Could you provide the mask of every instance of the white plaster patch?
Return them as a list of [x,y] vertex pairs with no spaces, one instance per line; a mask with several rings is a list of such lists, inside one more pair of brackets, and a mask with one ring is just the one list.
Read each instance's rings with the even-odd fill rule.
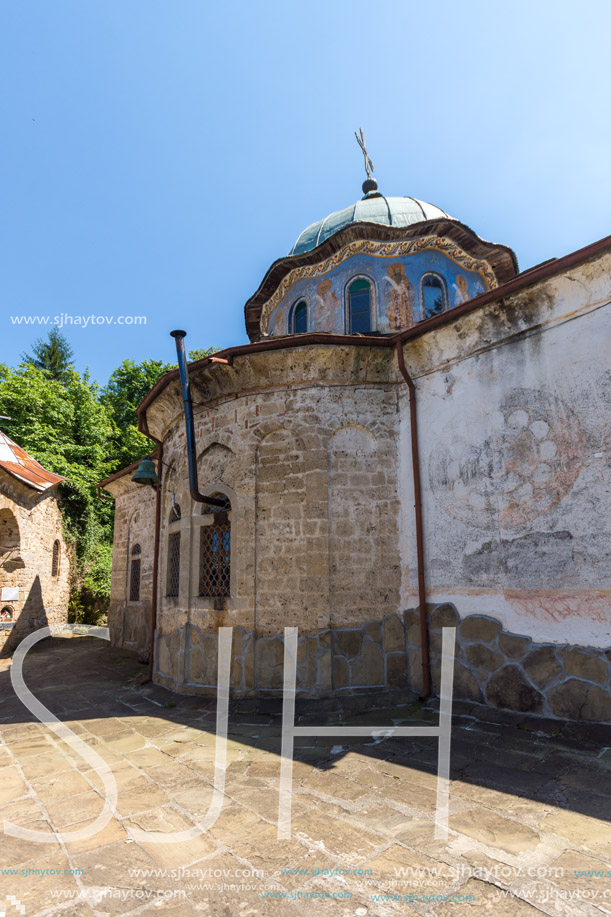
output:
[[540,447],[539,452],[541,459],[546,460],[551,459],[555,457],[558,451],[556,444],[553,441],[547,440],[541,443]]
[[549,425],[544,421],[535,421],[530,425],[530,429],[536,437],[536,438],[540,440],[544,438],[547,434],[549,430]]
[[510,426],[518,428],[524,427],[528,423],[529,417],[526,411],[522,410],[517,410],[512,412],[507,419],[507,422]]

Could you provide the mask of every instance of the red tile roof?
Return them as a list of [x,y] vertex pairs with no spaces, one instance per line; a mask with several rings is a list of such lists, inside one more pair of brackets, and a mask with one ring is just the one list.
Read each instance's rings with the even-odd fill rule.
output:
[[12,441],[7,435],[0,431],[0,468],[30,487],[41,492],[58,483],[67,479],[46,470],[22,448]]

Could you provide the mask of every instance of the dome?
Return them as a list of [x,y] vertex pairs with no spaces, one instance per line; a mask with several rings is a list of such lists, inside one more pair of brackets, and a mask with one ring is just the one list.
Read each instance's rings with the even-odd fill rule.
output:
[[436,206],[410,197],[385,197],[375,191],[348,207],[333,213],[309,226],[301,233],[289,254],[296,255],[312,250],[336,232],[348,225],[360,222],[367,222],[399,227],[407,227],[413,224],[429,220],[452,217]]

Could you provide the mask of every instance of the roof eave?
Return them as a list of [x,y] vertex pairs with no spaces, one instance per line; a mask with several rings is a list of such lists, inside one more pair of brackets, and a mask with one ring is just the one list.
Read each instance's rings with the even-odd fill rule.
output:
[[[375,347],[394,347],[397,340],[406,341],[420,336],[435,328],[452,322],[490,303],[522,290],[611,250],[611,234],[591,244],[560,258],[546,261],[517,275],[503,284],[441,314],[425,320],[396,335],[388,336],[366,336],[313,333],[273,338],[257,341],[216,352],[213,357],[230,359],[266,351],[311,345],[341,345]],[[139,430],[151,438],[146,423],[146,410],[171,382],[179,377],[178,368],[163,375],[138,406]],[[213,364],[211,356],[189,363],[189,368],[194,369]],[[113,477],[127,473],[127,468]]]

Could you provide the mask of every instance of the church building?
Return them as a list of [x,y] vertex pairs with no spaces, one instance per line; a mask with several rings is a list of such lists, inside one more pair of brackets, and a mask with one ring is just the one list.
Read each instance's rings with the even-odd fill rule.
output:
[[[611,523],[609,454],[611,237],[520,273],[511,248],[482,240],[471,228],[436,206],[408,197],[384,196],[369,173],[360,200],[304,228],[289,253],[275,261],[244,308],[249,341],[188,365],[199,500],[190,484],[188,426],[178,370],[163,375],[139,407],[139,424],[155,448],[147,487],[135,465],[102,483],[117,500],[110,623],[113,644],[145,653],[150,644],[153,681],[182,694],[207,694],[216,692],[218,628],[233,626],[231,687],[234,697],[282,692],[284,627],[299,627],[297,686],[302,696],[323,697],[410,688],[425,697],[439,691],[441,627],[456,627],[455,696],[490,706],[570,719],[611,722]],[[188,343],[201,345],[194,327]]]

